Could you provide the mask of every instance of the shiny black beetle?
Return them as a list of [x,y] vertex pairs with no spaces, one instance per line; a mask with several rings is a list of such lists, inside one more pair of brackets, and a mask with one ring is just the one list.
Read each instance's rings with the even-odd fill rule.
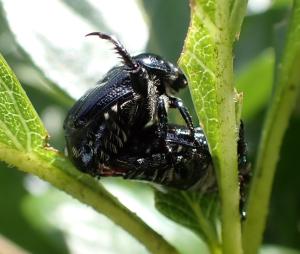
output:
[[132,57],[121,44],[121,43],[110,36],[99,32],[93,32],[86,36],[95,35],[112,43],[117,53],[122,59],[123,65],[112,68],[103,79],[98,82],[97,85],[80,98],[70,110],[65,120],[64,125],[67,149],[69,157],[80,171],[86,172],[92,175],[100,175],[99,170],[110,161],[111,157],[118,154],[121,148],[136,135],[145,125],[153,123],[157,123],[157,136],[170,161],[172,159],[171,150],[166,141],[168,125],[167,108],[177,108],[180,112],[186,123],[191,136],[196,145],[197,141],[194,136],[194,127],[189,113],[179,98],[171,96],[172,92],[177,92],[178,90],[187,86],[187,81],[182,71],[171,63],[156,55],[152,54],[142,54]]
[[171,158],[171,162],[168,157],[168,154],[162,145],[157,134],[157,125],[148,126],[131,138],[129,142],[121,149],[118,155],[112,156],[106,167],[100,169],[100,176],[120,176],[126,179],[131,179],[135,180],[146,181],[164,186],[182,190],[199,189],[203,189],[209,186],[214,186],[215,179],[212,175],[212,161],[205,136],[201,128],[195,128],[195,137],[198,143],[196,146],[190,132],[186,127],[169,124],[165,141],[168,145]]
[[[216,180],[211,157],[206,138],[203,131],[200,127],[195,128],[195,137],[197,141],[196,146],[188,128],[181,126],[169,124],[165,142],[168,144],[172,158],[171,164],[168,158],[168,154],[163,147],[157,134],[157,126],[153,125],[146,127],[136,135],[121,149],[117,155],[113,155],[106,166],[104,166],[98,171],[101,176],[120,176],[126,179],[132,179],[152,182],[165,186],[183,190],[188,190],[195,189],[207,192],[216,188]],[[247,150],[245,141],[243,124],[241,123],[240,127],[238,145],[237,144],[239,176],[243,178],[239,182],[247,182],[249,174],[249,164],[247,160]]]
[[[169,125],[166,137],[166,142],[170,150],[173,161],[169,162],[168,155],[163,147],[157,134],[157,126],[152,125],[145,128],[134,136],[131,139],[120,151],[117,155],[112,156],[107,165],[100,168],[98,172],[100,176],[120,176],[126,179],[145,181],[180,190],[194,190],[205,194],[213,192],[217,190],[217,183],[214,169],[206,138],[201,127],[195,128],[195,137],[197,141],[196,146],[188,128],[181,126],[173,125]],[[240,190],[240,208],[241,218],[245,219],[246,214],[244,209],[246,186],[250,179],[250,165],[247,159],[247,148],[244,136],[244,129],[242,121],[239,132],[239,137],[237,145],[239,178]]]

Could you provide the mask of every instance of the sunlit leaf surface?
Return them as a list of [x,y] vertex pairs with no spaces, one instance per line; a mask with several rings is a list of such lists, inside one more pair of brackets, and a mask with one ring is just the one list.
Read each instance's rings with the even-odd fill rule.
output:
[[0,143],[7,145],[10,148],[29,151],[36,148],[43,147],[47,134],[38,116],[20,85],[19,82],[1,55],[0,56],[0,128]]
[[209,195],[204,195],[200,193],[194,192],[190,192],[168,191],[167,193],[163,193],[158,191],[155,194],[156,208],[162,213],[169,218],[182,225],[190,229],[195,233],[201,237],[207,240],[216,236],[215,228],[208,224],[215,220],[217,216],[219,203],[217,202],[217,198],[216,193]]
[[189,31],[189,36],[185,43],[184,52],[180,60],[180,65],[188,76],[190,89],[193,96],[195,107],[199,113],[200,121],[203,125],[208,135],[212,133],[218,120],[216,118],[217,113],[216,110],[216,94],[215,90],[216,76],[216,48],[215,44],[216,28],[214,21],[215,1],[198,1],[193,3],[193,12],[191,28]]

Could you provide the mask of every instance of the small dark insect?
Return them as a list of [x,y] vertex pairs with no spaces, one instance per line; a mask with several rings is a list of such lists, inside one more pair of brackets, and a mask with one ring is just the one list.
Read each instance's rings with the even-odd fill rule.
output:
[[[213,175],[212,160],[205,135],[200,127],[195,128],[195,137],[199,145],[195,145],[194,141],[190,134],[189,130],[185,127],[169,124],[166,138],[166,142],[170,149],[172,160],[170,161],[167,153],[161,143],[157,133],[157,126],[153,125],[146,127],[131,139],[120,151],[117,155],[113,155],[106,166],[99,169],[99,176],[121,176],[127,179],[131,179],[142,180],[160,184],[161,185],[184,190],[199,188],[207,190],[214,186],[215,188],[215,176],[213,176],[213,182],[207,178]],[[246,144],[244,138],[243,123],[240,127],[238,146],[238,164],[240,174],[246,176],[249,168],[246,151]]]
[[70,110],[65,120],[64,125],[67,149],[70,158],[79,170],[86,172],[92,175],[102,175],[98,172],[113,156],[118,154],[120,150],[129,141],[143,128],[148,124],[157,123],[157,137],[170,161],[172,156],[166,140],[168,125],[168,121],[167,108],[177,108],[185,121],[193,141],[197,144],[194,134],[194,129],[190,114],[179,98],[170,95],[187,86],[187,81],[181,70],[173,64],[154,54],[142,54],[132,57],[121,44],[121,43],[110,36],[99,32],[94,32],[87,35],[88,36],[94,35],[111,42],[122,61],[123,65],[112,68],[103,79],[98,82],[97,85],[80,98]]
[[[100,176],[120,176],[126,179],[131,179],[145,181],[181,190],[196,190],[202,193],[209,193],[217,190],[217,185],[211,157],[205,135],[200,127],[195,128],[195,137],[199,145],[195,145],[188,128],[174,125],[169,125],[166,139],[172,158],[170,162],[168,155],[163,147],[157,134],[157,126],[152,125],[145,128],[131,139],[120,151],[118,155],[112,156],[110,161],[98,171]],[[245,199],[245,188],[250,176],[249,165],[247,158],[246,142],[245,144],[243,122],[240,126],[238,145],[238,162],[240,190],[240,206],[241,218],[245,217],[244,207]]]
[[[165,141],[168,144],[169,150],[168,152],[163,147],[157,134],[157,125],[152,125],[145,128],[134,136],[128,142],[120,151],[117,155],[112,156],[108,162],[107,167],[101,168],[99,172],[101,176],[121,176],[126,179],[132,179],[146,181],[169,187],[183,190],[204,188],[213,184],[208,179],[212,169],[212,163],[206,139],[201,128],[195,128],[195,137],[199,145],[196,146],[188,128],[181,126],[173,125],[169,125]],[[168,155],[168,153],[171,155],[171,161]]]

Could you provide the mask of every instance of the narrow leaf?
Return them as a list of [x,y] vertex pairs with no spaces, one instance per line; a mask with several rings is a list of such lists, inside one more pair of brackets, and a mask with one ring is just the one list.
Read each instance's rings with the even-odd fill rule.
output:
[[[183,52],[180,59],[179,64],[184,71],[188,78],[192,96],[197,113],[209,142],[210,149],[214,163],[217,177],[221,200],[221,211],[223,250],[224,253],[242,253],[241,238],[240,221],[238,209],[239,203],[238,177],[237,170],[237,136],[239,119],[236,118],[240,111],[240,105],[235,106],[235,99],[239,97],[235,92],[233,84],[233,80],[232,31],[238,31],[240,26],[233,28],[231,21],[231,10],[235,1],[216,0],[214,1],[207,1],[195,0],[191,2],[191,21]],[[243,19],[243,14],[241,14],[239,24]],[[239,105],[241,100],[237,99]]]
[[45,145],[45,140],[47,136],[47,133],[36,112],[32,106],[24,91],[21,87],[14,73],[11,71],[1,54],[0,56],[0,144],[4,144],[13,149],[30,151]]
[[217,233],[213,223],[217,221],[217,217],[219,209],[219,204],[217,198],[216,193],[212,193],[211,195],[205,195],[200,193],[194,192],[189,192],[170,190],[166,192],[156,191],[155,196],[155,204],[157,209],[167,217],[188,228],[204,239],[208,243],[210,248],[216,248],[220,245]]

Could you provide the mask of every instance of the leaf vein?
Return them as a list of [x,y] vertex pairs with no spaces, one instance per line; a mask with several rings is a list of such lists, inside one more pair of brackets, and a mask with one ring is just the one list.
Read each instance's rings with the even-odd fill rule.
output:
[[[19,118],[22,125],[25,131],[27,139],[27,151],[30,151],[31,149],[31,136],[27,133],[29,133],[29,129],[24,118],[22,117],[23,115],[21,112],[21,111],[15,98],[12,94],[12,93],[11,89],[8,88],[5,82],[1,76],[0,79],[1,86],[3,86],[6,90],[6,95],[7,93],[13,103],[13,107],[14,107],[16,112],[17,112],[20,117]],[[9,75],[12,80],[14,78],[10,75]],[[15,137],[14,135],[14,139],[16,139]],[[15,79],[14,81],[11,82],[15,82]]]
[[17,149],[22,150],[23,150],[23,146],[22,145],[15,136],[9,129],[6,125],[1,119],[0,121],[0,127],[2,131],[3,129],[3,131],[13,143],[16,147]]
[[218,33],[218,27],[216,25],[207,14],[202,7],[198,4],[197,7],[197,11],[196,9],[193,13],[200,19],[203,24],[207,29],[210,33],[213,38],[215,38]]

